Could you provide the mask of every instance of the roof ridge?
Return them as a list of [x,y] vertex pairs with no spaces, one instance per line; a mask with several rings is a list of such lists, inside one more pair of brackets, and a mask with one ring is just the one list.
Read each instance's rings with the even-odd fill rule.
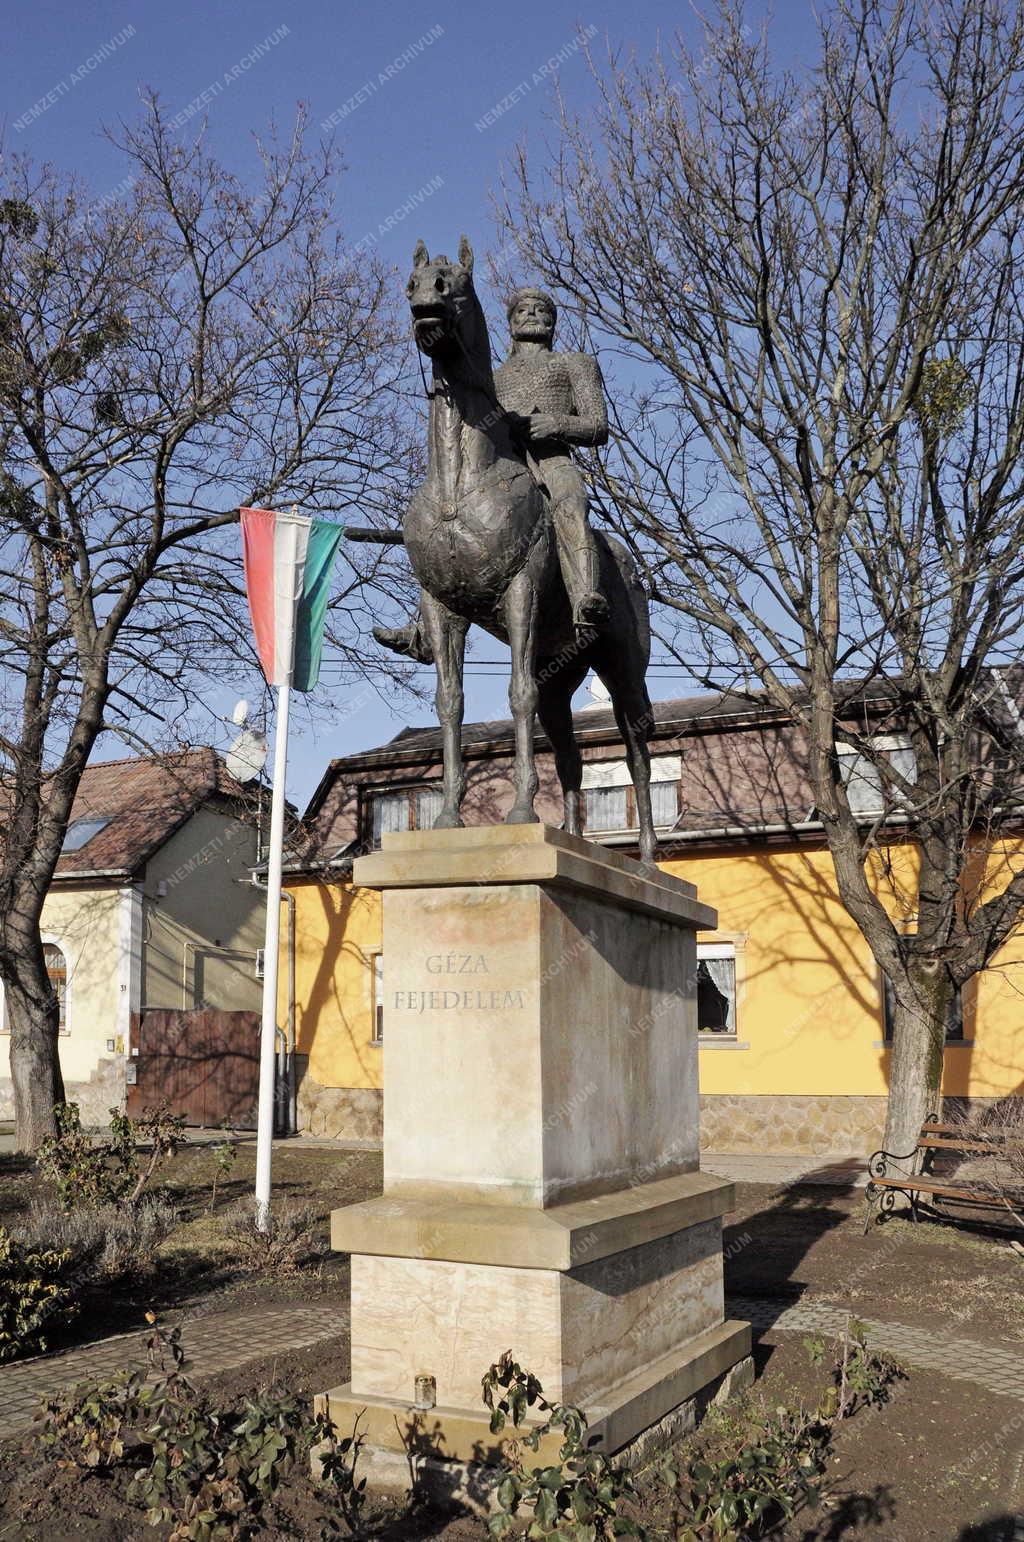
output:
[[110,760],[95,761],[89,760],[84,769],[86,771],[103,767],[135,763],[141,765],[158,763],[175,757],[179,758],[211,754],[217,758],[223,759],[216,747],[203,745],[174,751],[156,752],[149,755],[131,755]]

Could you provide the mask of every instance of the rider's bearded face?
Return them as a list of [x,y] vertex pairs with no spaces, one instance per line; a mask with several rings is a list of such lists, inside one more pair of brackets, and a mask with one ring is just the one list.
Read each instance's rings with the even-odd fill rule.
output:
[[554,318],[550,309],[542,300],[529,298],[521,301],[516,305],[511,318],[511,334],[514,340],[545,341],[550,343],[554,329]]

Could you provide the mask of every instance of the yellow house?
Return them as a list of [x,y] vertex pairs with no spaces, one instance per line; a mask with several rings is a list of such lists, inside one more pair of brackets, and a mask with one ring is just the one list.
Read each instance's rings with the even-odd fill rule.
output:
[[[251,881],[257,854],[252,798],[229,777],[212,749],[203,749],[165,756],[91,764],[82,779],[59,864],[44,904],[41,929],[49,974],[61,1007],[60,1058],[67,1097],[79,1103],[84,1124],[105,1124],[110,1106],[123,1106],[133,1058],[132,1025],[146,1008],[260,1010],[261,986],[255,963],[264,937],[265,898]],[[9,1036],[0,985],[0,1119],[13,1117],[13,1102],[6,1047]]]
[[[743,697],[724,695],[658,703],[652,751],[654,807],[660,840],[659,866],[696,884],[701,899],[718,910],[719,929],[698,937],[698,994],[702,1145],[719,1150],[864,1153],[879,1144],[884,1123],[888,1066],[885,990],[866,943],[839,901],[832,864],[810,794],[800,739],[792,724]],[[438,806],[439,732],[407,729],[387,746],[331,763],[306,813],[307,842],[286,869],[293,938],[282,959],[280,1012],[294,1022],[299,1072],[299,1127],[314,1134],[366,1139],[380,1130],[382,1047],[388,1021],[379,989],[381,936],[379,896],[351,885],[352,857],[378,843],[382,830],[428,827]],[[943,1095],[985,1103],[1024,1090],[1024,943],[1016,938],[965,994],[948,1032]],[[575,715],[583,754],[587,836],[629,850],[635,843],[635,813],[618,734],[609,711],[597,705]],[[468,823],[498,821],[511,802],[511,723],[487,723],[464,729],[468,785],[464,814]],[[879,862],[878,887],[902,926],[914,926],[913,847],[894,843]],[[546,741],[538,739],[539,814],[551,824],[561,824],[560,797]],[[871,788],[864,786],[862,811],[870,818]]]

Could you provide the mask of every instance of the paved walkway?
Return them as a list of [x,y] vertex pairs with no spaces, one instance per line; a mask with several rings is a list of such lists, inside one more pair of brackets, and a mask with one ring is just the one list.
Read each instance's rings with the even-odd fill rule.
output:
[[769,1184],[775,1187],[785,1187],[798,1183],[839,1187],[865,1187],[868,1179],[866,1159],[846,1154],[824,1155],[804,1155],[702,1152],[700,1160],[701,1169],[735,1182]]
[[[864,1325],[869,1346],[910,1364],[938,1371],[953,1378],[968,1381],[1005,1396],[1024,1399],[1024,1351],[1016,1351],[958,1336],[955,1325],[925,1329],[856,1317]],[[798,1302],[788,1306],[784,1300],[737,1295],[726,1296],[726,1315],[753,1323],[755,1338],[767,1331],[790,1331],[840,1337],[849,1314],[844,1308],[826,1304]]]
[[[287,1304],[248,1311],[240,1310],[181,1318],[186,1373],[195,1378],[235,1369],[250,1360],[309,1347],[348,1331],[348,1307],[325,1304]],[[148,1362],[147,1344],[152,1330],[146,1328],[52,1355],[37,1356],[0,1367],[0,1438],[5,1438],[29,1426],[41,1399],[71,1384],[88,1379],[109,1379],[118,1371],[145,1368]]]

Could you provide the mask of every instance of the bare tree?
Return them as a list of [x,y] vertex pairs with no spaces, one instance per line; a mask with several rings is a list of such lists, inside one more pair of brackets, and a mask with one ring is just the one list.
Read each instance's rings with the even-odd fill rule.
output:
[[[680,42],[650,65],[616,59],[592,67],[598,106],[583,118],[561,106],[558,143],[538,172],[521,150],[499,203],[499,221],[527,263],[567,296],[580,337],[625,361],[631,383],[607,461],[591,464],[597,496],[646,562],[656,597],[681,623],[675,640],[709,680],[709,661],[733,666],[803,729],[816,807],[833,857],[839,894],[895,992],[894,1038],[886,1145],[906,1151],[938,1095],[950,1002],[1018,926],[1024,890],[1019,843],[1022,746],[1017,656],[1024,599],[1024,521],[1020,461],[1024,414],[1024,279],[1020,235],[1024,205],[1024,22],[1018,9],[995,0],[841,0],[820,12],[815,60],[797,73],[777,63],[767,30],[754,36],[737,8],[720,9],[698,54]],[[853,785],[869,779],[881,789],[883,814],[866,819]],[[896,864],[893,844],[903,841],[912,862]]]
[[[53,1129],[53,1106],[64,1097],[57,1050],[58,1006],[45,969],[38,925],[83,770],[99,734],[111,728],[132,743],[153,743],[224,660],[251,653],[239,581],[238,505],[299,503],[305,511],[390,511],[403,500],[411,465],[403,403],[395,388],[403,357],[388,278],[376,265],[346,252],[332,214],[333,151],[305,149],[301,116],[293,135],[255,144],[255,185],[246,186],[196,143],[178,143],[152,97],[140,122],[117,140],[130,165],[129,194],[93,202],[74,178],[19,160],[5,166],[0,202],[0,784],[6,818],[0,831],[0,977],[5,991],[19,1148],[31,1150]],[[346,600],[333,625],[339,642],[358,660],[358,630],[343,621],[384,573],[351,571],[342,582]]]

